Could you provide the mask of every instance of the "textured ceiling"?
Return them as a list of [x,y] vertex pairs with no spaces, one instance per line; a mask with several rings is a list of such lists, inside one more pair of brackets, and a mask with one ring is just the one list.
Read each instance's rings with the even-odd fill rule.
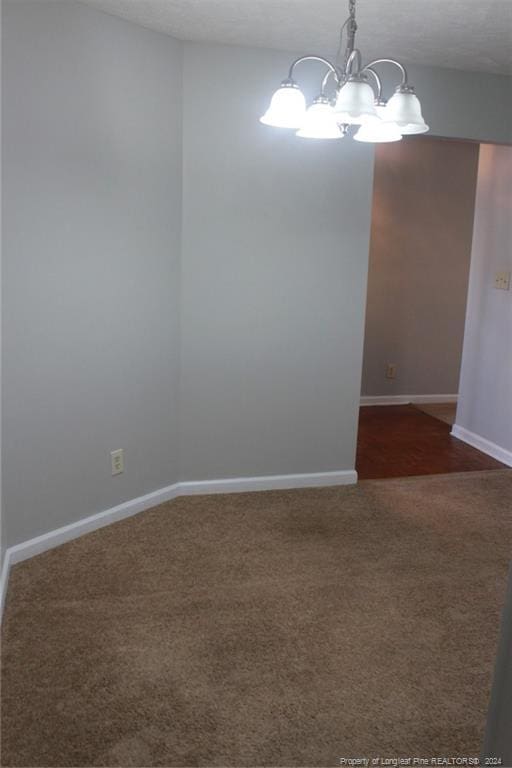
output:
[[[366,59],[390,55],[408,62],[469,70],[512,74],[512,0],[357,0],[357,15],[359,27],[357,42]],[[337,30],[347,14],[347,2],[339,0],[84,0],[91,6],[181,39],[309,52],[334,52],[337,46]]]

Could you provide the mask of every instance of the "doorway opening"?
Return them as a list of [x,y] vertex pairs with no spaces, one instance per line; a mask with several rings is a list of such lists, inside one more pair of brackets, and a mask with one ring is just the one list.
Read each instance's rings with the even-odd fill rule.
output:
[[456,413],[465,325],[480,145],[473,142],[424,137],[376,146],[365,338],[356,470],[360,479],[366,479],[505,468],[504,464],[453,436],[451,432]]

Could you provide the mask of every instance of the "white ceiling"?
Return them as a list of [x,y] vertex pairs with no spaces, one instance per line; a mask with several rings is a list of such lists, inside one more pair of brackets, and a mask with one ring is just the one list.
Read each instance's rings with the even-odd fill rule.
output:
[[[389,55],[407,62],[477,71],[512,74],[512,0],[357,0],[358,44],[366,59]],[[334,53],[337,47],[338,28],[347,15],[347,0],[85,0],[89,5],[147,27],[167,33],[181,39],[270,48],[302,52]]]

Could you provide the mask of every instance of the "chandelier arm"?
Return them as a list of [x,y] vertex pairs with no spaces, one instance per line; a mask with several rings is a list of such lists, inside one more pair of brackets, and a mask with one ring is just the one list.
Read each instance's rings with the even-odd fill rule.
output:
[[328,60],[320,56],[314,55],[306,55],[294,60],[290,66],[288,75],[288,79],[293,81],[293,73],[295,68],[298,64],[309,60],[318,61],[327,66],[329,71],[328,74],[333,74],[338,85],[340,85],[342,78],[341,73],[335,65],[334,65]]
[[358,48],[354,48],[348,57],[345,69],[345,76],[352,75],[352,67],[355,60],[356,62],[357,70],[355,74],[360,75],[362,63],[361,54]]
[[[328,81],[332,74],[334,76],[333,70],[329,69],[328,69],[322,81],[320,95],[325,95],[325,91]],[[340,84],[340,82],[339,77],[335,77],[337,88]]]
[[382,81],[380,77],[376,71],[370,66],[365,66],[364,71],[368,72],[372,75],[375,80],[377,87],[377,102],[381,102],[382,92]]
[[402,76],[400,87],[407,86],[408,80],[408,76],[405,67],[396,60],[388,58],[381,58],[372,61],[363,67],[362,71],[365,71],[377,64],[384,63],[388,63],[398,67],[401,72]]

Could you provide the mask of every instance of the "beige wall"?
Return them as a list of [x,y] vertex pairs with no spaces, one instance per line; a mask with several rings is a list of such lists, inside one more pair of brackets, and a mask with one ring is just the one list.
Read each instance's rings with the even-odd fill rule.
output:
[[[412,137],[398,143],[379,145],[376,151],[362,392],[366,396],[457,393],[462,348],[470,257],[479,144],[420,137]],[[385,373],[387,362],[397,365],[396,379],[387,379]]]

